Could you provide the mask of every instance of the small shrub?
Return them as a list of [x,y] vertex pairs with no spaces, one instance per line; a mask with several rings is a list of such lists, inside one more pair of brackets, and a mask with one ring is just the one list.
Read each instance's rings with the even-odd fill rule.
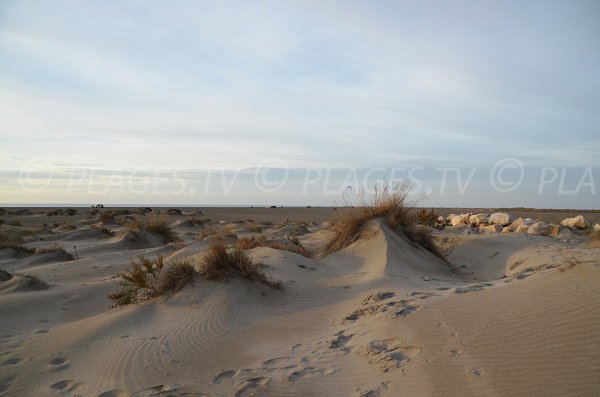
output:
[[225,281],[232,278],[240,278],[263,283],[271,287],[276,289],[280,288],[280,284],[270,279],[261,269],[262,263],[256,263],[240,249],[227,250],[223,241],[219,239],[209,247],[202,261],[202,267],[201,272],[202,276],[208,280],[214,280]]
[[108,295],[108,298],[112,300],[116,306],[121,306],[156,297],[169,293],[175,292],[181,289],[193,280],[196,274],[194,267],[188,261],[178,261],[165,266],[163,256],[158,256],[154,261],[142,256],[136,261],[132,261],[129,269],[125,272],[120,274],[122,280],[120,289],[114,293]]
[[73,231],[77,229],[78,228],[74,225],[70,224],[66,225],[65,225],[61,228],[65,231]]

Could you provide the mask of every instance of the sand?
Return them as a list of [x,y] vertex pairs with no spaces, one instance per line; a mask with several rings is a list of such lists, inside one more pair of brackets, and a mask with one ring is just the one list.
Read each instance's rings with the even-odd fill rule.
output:
[[[326,257],[308,258],[291,252],[262,247],[249,250],[249,255],[265,264],[265,272],[283,285],[280,290],[247,281],[210,282],[199,278],[176,294],[114,309],[106,296],[117,289],[120,273],[139,255],[190,258],[201,255],[211,237],[201,242],[195,237],[206,227],[189,220],[210,218],[213,226],[226,227],[236,235],[253,235],[247,226],[264,223],[262,233],[275,237],[294,234],[308,250],[318,250],[325,240],[321,222],[331,215],[332,209],[227,209],[182,209],[184,214],[165,216],[184,242],[168,244],[158,236],[145,233],[134,238],[119,224],[106,226],[117,234],[110,237],[92,226],[100,222],[81,208],[78,215],[47,217],[40,208],[32,214],[4,216],[6,220],[18,218],[24,229],[55,223],[74,224],[75,230],[38,233],[26,239],[27,248],[62,245],[75,259],[69,260],[59,254],[25,254],[0,248],[0,268],[19,273],[0,294],[0,396],[146,396],[189,395],[262,396],[266,395],[331,396],[597,395],[600,385],[600,249],[587,246],[582,238],[561,239],[516,234],[470,235],[436,231],[447,252],[447,262],[411,244],[380,221],[370,222],[359,241],[342,251]],[[30,288],[21,275],[33,275],[50,285],[47,289]]]

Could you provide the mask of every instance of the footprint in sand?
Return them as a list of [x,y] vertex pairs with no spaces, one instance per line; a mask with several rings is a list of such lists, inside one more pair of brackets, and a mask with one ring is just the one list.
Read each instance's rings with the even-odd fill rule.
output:
[[129,394],[124,391],[117,389],[113,389],[115,390],[111,390],[103,392],[98,395],[98,397],[125,397],[129,395]]
[[69,391],[71,392],[75,390],[81,386],[81,384],[69,379],[70,380],[63,380],[55,383],[50,386],[50,388],[54,390],[65,391]]
[[347,348],[344,348],[347,342],[351,339],[353,335],[344,335],[344,331],[343,330],[338,332],[334,338],[329,343],[329,348],[332,349],[338,349],[347,350]]
[[67,359],[63,357],[57,357],[52,359],[49,363],[53,371],[61,371],[69,367],[69,364]]
[[481,372],[477,368],[473,368],[469,370],[470,374],[477,377],[481,376]]
[[481,283],[479,284],[472,285],[468,287],[465,287],[457,288],[453,291],[456,293],[465,293],[479,291],[483,290],[494,285],[495,284],[489,283]]
[[228,370],[220,373],[216,375],[214,379],[212,381],[213,384],[218,384],[225,380],[232,378],[236,373],[236,371],[232,370]]
[[247,379],[239,383],[235,393],[235,397],[246,397],[253,396],[257,395],[257,392],[265,388],[270,382],[270,378],[264,377],[256,377]]
[[337,371],[338,368],[334,367],[321,368],[317,368],[309,366],[294,372],[288,377],[288,381],[292,382],[300,379],[318,376],[323,376],[331,374]]
[[2,393],[9,389],[12,384],[13,380],[14,382],[15,377],[9,376],[11,377],[6,377],[0,380],[0,393]]
[[379,292],[375,294],[371,295],[370,295],[364,299],[363,300],[361,304],[366,305],[373,302],[378,302],[391,298],[395,296],[395,292],[386,291],[384,292]]
[[397,317],[406,317],[406,316],[411,314],[417,310],[417,307],[409,304],[404,303],[402,308],[395,313],[394,316]]
[[181,394],[177,393],[174,393],[182,387],[179,385],[166,385],[163,384],[155,386],[149,388],[137,391],[134,395],[137,396],[156,396],[160,395],[177,396]]
[[387,372],[391,369],[398,368],[405,362],[422,351],[421,347],[411,346],[403,346],[397,338],[392,338],[384,340],[376,340],[371,342],[359,350],[358,353],[368,358],[370,364],[374,364],[385,372]]
[[5,366],[15,365],[22,361],[21,358],[10,358],[12,359],[8,359],[3,362],[2,365]]

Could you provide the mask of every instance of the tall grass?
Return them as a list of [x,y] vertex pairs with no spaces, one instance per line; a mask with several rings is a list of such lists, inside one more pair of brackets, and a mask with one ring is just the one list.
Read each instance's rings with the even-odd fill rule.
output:
[[380,218],[384,220],[387,225],[399,234],[404,236],[415,245],[423,247],[442,259],[443,255],[435,243],[435,239],[427,228],[417,226],[415,217],[411,215],[411,207],[414,203],[408,203],[408,196],[412,188],[412,184],[406,180],[386,184],[381,187],[375,186],[373,195],[367,195],[363,190],[359,194],[359,204],[355,206],[344,197],[346,207],[336,212],[337,216],[329,229],[331,235],[324,248],[324,253],[329,254],[336,252],[350,245],[359,239],[362,229],[369,221]]
[[263,283],[271,287],[276,289],[280,288],[280,284],[269,278],[260,268],[264,265],[255,262],[241,250],[236,248],[228,250],[222,240],[218,240],[211,244],[202,260],[201,275],[208,280],[215,280],[224,281],[233,278],[240,278]]
[[158,217],[154,217],[150,219],[145,219],[141,221],[136,221],[128,223],[127,225],[130,229],[135,231],[140,230],[146,231],[153,234],[161,236],[167,243],[177,242],[181,241],[177,234],[169,225],[165,220]]
[[121,288],[116,292],[107,296],[112,300],[116,306],[125,305],[152,298],[180,290],[194,279],[196,272],[193,265],[186,261],[177,261],[165,266],[163,256],[159,256],[153,260],[142,256],[136,261],[133,261],[127,271],[120,274],[122,279],[121,284]]

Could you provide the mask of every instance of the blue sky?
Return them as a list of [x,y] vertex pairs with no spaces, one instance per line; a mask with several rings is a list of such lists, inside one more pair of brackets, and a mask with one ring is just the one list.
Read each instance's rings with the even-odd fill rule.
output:
[[[69,197],[55,182],[34,194],[23,190],[14,176],[34,160],[57,174],[79,170],[179,170],[236,169],[261,166],[265,159],[283,159],[289,167],[365,167],[377,165],[416,164],[487,166],[509,156],[531,167],[600,167],[600,4],[596,1],[387,1],[373,2],[335,1],[271,2],[214,1],[4,1],[0,3],[0,165],[4,188],[0,187],[0,202],[75,202],[89,199],[86,195]],[[116,193],[109,200],[131,203],[132,194]],[[592,195],[572,205],[591,206],[597,196]]]

